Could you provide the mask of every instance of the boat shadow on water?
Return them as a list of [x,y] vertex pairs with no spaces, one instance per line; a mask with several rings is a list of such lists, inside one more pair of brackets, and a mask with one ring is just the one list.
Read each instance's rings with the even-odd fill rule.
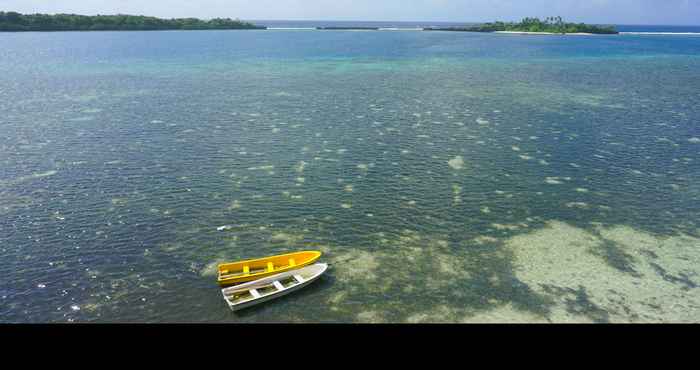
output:
[[292,292],[283,296],[248,307],[229,313],[235,317],[242,318],[249,318],[273,309],[278,309],[281,307],[290,307],[288,304],[298,299],[299,304],[303,304],[303,302],[308,301],[308,297],[319,295],[333,286],[336,280],[332,273],[331,268],[328,271],[311,284],[297,291]]

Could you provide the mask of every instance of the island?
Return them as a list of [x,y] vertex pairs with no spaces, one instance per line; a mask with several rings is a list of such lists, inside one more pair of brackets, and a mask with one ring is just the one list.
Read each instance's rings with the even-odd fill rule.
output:
[[36,14],[26,15],[15,12],[0,12],[0,31],[20,32],[25,31],[137,31],[160,30],[239,30],[266,29],[266,27],[227,18],[219,18],[208,20],[202,20],[195,18],[161,19],[156,17],[125,15],[102,15],[90,16],[70,14],[57,14],[53,15],[43,14]]
[[512,33],[535,34],[617,34],[619,33],[614,26],[606,26],[590,25],[582,23],[567,23],[563,21],[561,17],[548,17],[543,21],[538,18],[524,18],[520,23],[504,22],[499,22],[487,23],[473,26],[457,27],[435,28],[424,28],[425,31],[449,31],[472,32],[489,32]]
[[[24,14],[0,11],[0,32],[45,31],[138,31],[161,30],[265,30],[267,26],[259,26],[251,23],[229,18],[217,18],[209,20],[203,20],[195,18],[186,18],[164,19],[146,16],[122,15],[101,15],[91,16],[71,14]],[[506,22],[497,22],[459,27],[429,27],[416,29],[426,31],[487,32],[529,34],[618,34],[614,26],[605,26],[570,23],[564,22],[561,17],[548,17],[543,21],[538,18],[525,18],[520,23]],[[328,26],[324,27],[315,27],[316,30],[383,30],[379,27],[347,26]]]

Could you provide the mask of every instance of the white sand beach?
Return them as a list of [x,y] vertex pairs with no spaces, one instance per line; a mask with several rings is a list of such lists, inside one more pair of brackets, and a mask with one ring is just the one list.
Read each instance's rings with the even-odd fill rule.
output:
[[[560,33],[542,32],[536,32],[516,31],[495,31],[494,33],[510,34],[531,35],[560,35]],[[589,33],[566,33],[563,35],[593,35],[595,34]]]

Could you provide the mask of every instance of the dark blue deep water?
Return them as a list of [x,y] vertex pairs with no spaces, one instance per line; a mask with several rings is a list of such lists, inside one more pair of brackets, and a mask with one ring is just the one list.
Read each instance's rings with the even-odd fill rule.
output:
[[[255,31],[0,33],[0,322],[24,322],[692,322],[700,321],[700,39],[691,35],[538,36],[432,32],[259,30]],[[298,293],[236,315],[228,311],[215,282],[216,263],[304,249],[320,249],[332,267],[322,280]]]

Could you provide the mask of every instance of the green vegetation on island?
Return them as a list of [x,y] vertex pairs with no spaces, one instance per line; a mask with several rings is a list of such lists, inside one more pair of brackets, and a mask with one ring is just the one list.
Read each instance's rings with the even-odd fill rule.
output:
[[606,26],[590,25],[582,23],[567,23],[563,21],[561,17],[548,17],[543,21],[538,18],[524,18],[520,23],[504,22],[496,22],[467,27],[433,28],[428,28],[425,30],[459,31],[470,32],[494,32],[499,31],[522,32],[537,32],[561,34],[572,33],[611,34],[618,34],[614,26]]
[[149,30],[220,30],[243,29],[266,29],[266,27],[227,18],[219,18],[208,20],[202,20],[194,18],[162,19],[154,17],[126,15],[104,15],[90,16],[70,14],[58,14],[54,15],[40,14],[25,15],[14,12],[0,12],[0,31],[119,31],[136,30],[140,31]]

